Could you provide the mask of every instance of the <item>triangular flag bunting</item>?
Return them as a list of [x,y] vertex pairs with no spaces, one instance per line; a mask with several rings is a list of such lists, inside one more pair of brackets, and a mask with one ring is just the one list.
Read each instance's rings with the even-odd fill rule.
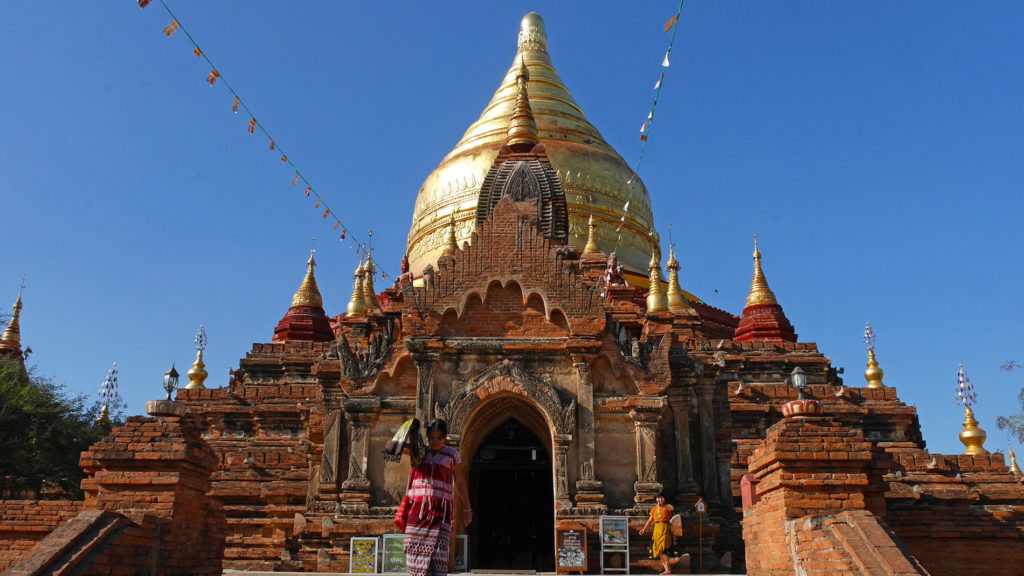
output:
[[624,212],[628,212],[630,203],[630,201],[627,201],[624,206],[624,209],[623,207]]
[[194,53],[197,57],[201,57],[202,55],[202,51],[197,47],[195,47],[193,51]]
[[662,65],[662,66],[666,68],[670,66],[669,59],[669,52],[666,52]]
[[282,162],[283,163],[287,163],[287,159],[286,156],[282,156],[281,160]]
[[270,138],[269,141],[269,149],[271,150],[275,150],[276,148],[275,142],[274,142],[273,138]]
[[318,208],[321,202],[321,199],[318,198],[314,206],[314,208]]
[[660,89],[664,75],[665,74],[662,74],[654,87],[654,90],[656,90]]
[[212,70],[208,76],[206,80],[209,84],[211,86],[213,86],[216,81],[219,77],[219,73],[215,70]]
[[151,0],[138,0],[138,4],[140,8],[140,9],[144,9],[149,3],[150,5]]
[[330,213],[330,211],[331,210],[327,209],[322,216],[323,219],[326,219]]
[[343,229],[341,234],[340,236],[340,240],[344,240],[346,236],[347,232],[347,229]]
[[254,134],[254,130],[256,125],[256,121],[255,118],[251,118],[249,123],[248,130],[249,134]]
[[341,223],[336,221],[333,228],[334,231],[337,231]]
[[235,114],[237,114],[239,109],[240,99],[236,96],[233,101],[232,105],[232,109]]
[[310,195],[311,191],[311,186],[307,186],[307,188],[305,192],[305,196],[307,197]]
[[667,33],[671,30],[673,26],[675,26],[678,21],[680,15],[677,12],[674,16],[667,21],[664,27],[664,31]]
[[173,37],[174,33],[176,32],[179,27],[179,22],[175,19],[163,29],[163,33],[169,38]]
[[640,138],[639,136],[640,141],[647,141],[648,137],[646,134],[641,134]]
[[296,186],[299,178],[299,174],[297,171],[293,180],[292,185],[292,186]]

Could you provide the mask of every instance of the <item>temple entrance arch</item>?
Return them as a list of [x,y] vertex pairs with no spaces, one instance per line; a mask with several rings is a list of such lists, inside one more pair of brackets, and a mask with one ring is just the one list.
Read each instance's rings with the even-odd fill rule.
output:
[[468,467],[470,500],[474,511],[474,522],[468,527],[470,568],[487,570],[531,570],[548,572],[554,569],[554,483],[550,425],[538,407],[523,397],[507,393],[490,397],[468,419],[464,432],[462,450],[464,462]]

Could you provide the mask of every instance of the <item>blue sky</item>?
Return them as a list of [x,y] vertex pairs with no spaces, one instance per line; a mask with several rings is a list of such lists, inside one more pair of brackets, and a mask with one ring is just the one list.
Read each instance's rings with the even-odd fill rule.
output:
[[[957,362],[964,362],[980,397],[976,412],[993,450],[1008,446],[994,417],[1020,410],[1016,398],[1024,376],[997,370],[1008,359],[1023,360],[1021,239],[1024,103],[1024,4],[1013,2],[691,2],[685,8],[641,176],[651,193],[657,227],[663,239],[672,223],[684,287],[714,305],[739,314],[750,287],[752,234],[759,236],[767,278],[803,341],[813,341],[845,371],[848,385],[862,385],[865,353],[860,337],[867,320],[878,330],[877,354],[888,384],[919,409],[925,439],[933,452],[958,453],[962,410],[953,402]],[[193,335],[202,322],[209,332],[207,385],[220,386],[254,342],[268,342],[303,275],[312,234],[320,235],[317,275],[329,315],[345,310],[356,254],[338,243],[264,139],[246,134],[247,116],[231,114],[228,90],[203,82],[209,71],[180,32],[171,40],[160,33],[170,19],[157,1],[141,12],[133,0],[111,2],[3,2],[0,6],[0,97],[1,305],[13,303],[23,273],[28,276],[21,332],[41,372],[77,391],[94,394],[113,360],[120,364],[120,390],[133,414],[161,395],[160,378],[173,360],[184,373],[194,359]],[[646,116],[668,38],[661,27],[677,8],[674,1],[633,3],[530,2],[371,3],[168,0],[171,7],[267,129],[354,233],[374,229],[376,258],[390,273],[398,269],[418,187],[484,108],[513,59],[520,18],[533,9],[545,18],[553,62],[589,119],[629,163],[637,161],[639,127]]]

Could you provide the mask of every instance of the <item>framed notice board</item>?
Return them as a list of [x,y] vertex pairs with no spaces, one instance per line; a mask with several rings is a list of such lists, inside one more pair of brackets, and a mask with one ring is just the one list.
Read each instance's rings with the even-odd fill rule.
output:
[[565,522],[556,525],[555,541],[556,545],[556,573],[562,573],[577,572],[581,574],[587,570],[587,532],[583,525],[572,522]]
[[468,571],[468,535],[456,535],[455,537],[452,563],[454,571],[464,572]]
[[383,548],[382,573],[407,573],[406,557],[404,551],[404,534],[384,534],[382,548]]
[[352,537],[350,540],[350,573],[376,573],[378,566],[378,539],[369,537]]
[[628,517],[624,516],[600,516],[601,568],[601,573],[618,573],[629,574],[629,540]]

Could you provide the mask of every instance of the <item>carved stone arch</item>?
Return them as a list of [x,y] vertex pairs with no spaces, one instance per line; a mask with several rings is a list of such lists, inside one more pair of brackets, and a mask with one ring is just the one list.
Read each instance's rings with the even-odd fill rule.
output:
[[552,432],[556,434],[571,435],[576,428],[576,402],[574,398],[565,404],[553,388],[535,375],[525,370],[517,363],[508,360],[504,360],[485,371],[471,381],[446,404],[436,403],[435,408],[435,416],[447,420],[449,427],[449,434],[461,436],[470,415],[482,401],[493,395],[513,394],[532,400],[544,415]]
[[502,189],[501,196],[508,196],[514,201],[520,202],[533,200],[539,202],[542,194],[540,183],[537,177],[530,168],[529,164],[524,161],[517,161]]

